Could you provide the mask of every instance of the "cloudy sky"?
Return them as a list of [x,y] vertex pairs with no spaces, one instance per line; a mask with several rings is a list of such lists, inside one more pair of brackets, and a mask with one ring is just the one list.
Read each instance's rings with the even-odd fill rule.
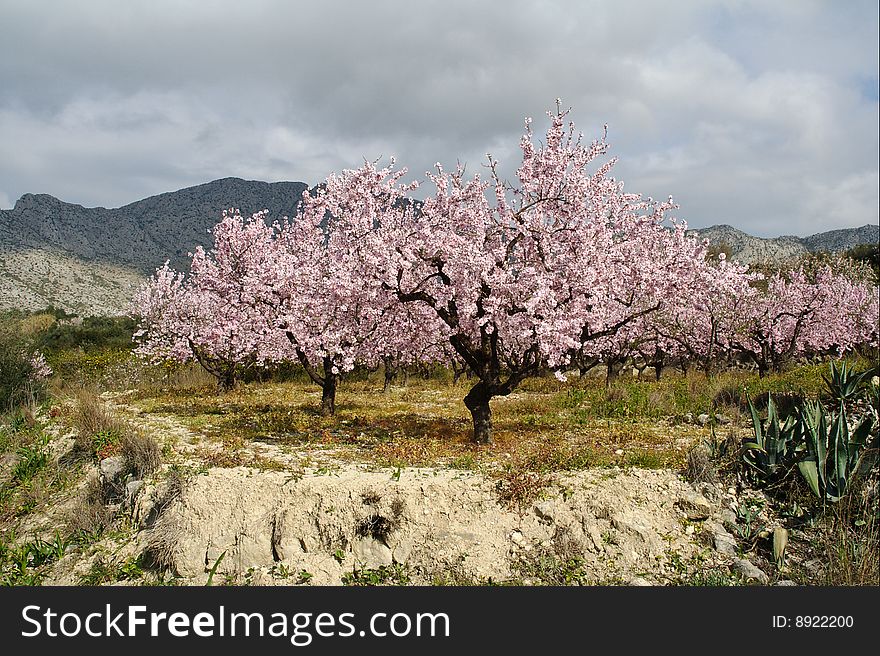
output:
[[0,0],[0,208],[9,208],[23,193],[46,193],[83,205],[115,207],[150,195],[226,177],[317,182],[331,172],[391,154],[417,178],[439,161],[449,168],[462,160],[472,172],[480,171],[488,151],[501,161],[506,175],[515,171],[524,116],[533,116],[536,133],[546,126],[543,115],[559,96],[579,129],[592,139],[607,122],[612,153],[620,158],[614,174],[631,191],[658,198],[672,195],[681,208],[677,214],[695,228],[724,222],[757,235],[805,234],[878,222],[878,9],[876,0],[773,0],[555,1],[551,0],[331,1],[87,1],[74,3]]

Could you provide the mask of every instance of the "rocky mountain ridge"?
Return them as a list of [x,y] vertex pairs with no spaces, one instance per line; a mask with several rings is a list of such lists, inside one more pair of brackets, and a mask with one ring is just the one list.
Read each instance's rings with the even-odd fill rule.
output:
[[841,252],[862,244],[878,243],[880,239],[880,225],[866,225],[856,228],[842,229],[819,233],[805,237],[783,236],[772,238],[755,237],[728,225],[717,225],[706,228],[690,230],[689,234],[710,240],[710,244],[728,249],[730,258],[748,264],[770,261],[783,261],[799,257],[808,253],[823,252]]
[[[210,246],[209,229],[220,219],[223,210],[233,207],[248,215],[266,208],[269,222],[294,214],[303,192],[310,187],[305,183],[248,181],[238,178],[227,178],[150,197],[118,208],[89,207],[65,202],[46,194],[24,194],[11,210],[0,210],[0,310],[12,308],[31,310],[53,305],[81,315],[122,313],[136,286],[167,259],[176,269],[188,270],[188,254],[199,245]],[[750,264],[767,260],[784,260],[817,251],[839,251],[880,240],[880,225],[869,225],[802,237],[786,236],[770,239],[754,237],[725,224],[690,232],[728,250],[731,258]]]

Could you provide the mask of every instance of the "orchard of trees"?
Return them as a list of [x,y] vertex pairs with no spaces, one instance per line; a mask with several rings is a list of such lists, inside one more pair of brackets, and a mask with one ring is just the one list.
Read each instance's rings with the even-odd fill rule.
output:
[[485,177],[440,168],[426,176],[430,191],[421,202],[412,195],[420,184],[402,182],[406,171],[371,163],[329,177],[318,189],[304,194],[297,216],[268,226],[264,212],[247,217],[229,210],[213,230],[213,249],[196,249],[188,276],[164,266],[136,295],[131,312],[140,321],[138,353],[154,360],[196,360],[228,389],[249,369],[298,362],[322,392],[322,413],[333,414],[339,377],[359,365],[393,369],[417,363],[446,363],[467,371],[475,382],[463,401],[473,417],[473,441],[491,442],[491,398],[510,394],[526,378],[553,372],[563,379],[569,371],[635,360],[656,369],[674,361],[691,363],[707,371],[734,362],[749,362],[763,374],[797,358],[836,354],[878,342],[878,288],[861,267],[833,261],[785,272],[760,274],[718,255],[709,258],[707,243],[685,235],[686,226],[669,215],[676,205],[628,193],[613,176],[605,136],[587,143],[557,106],[542,142],[535,138],[528,119],[520,145],[522,160],[512,184],[500,179],[498,162],[489,155]]

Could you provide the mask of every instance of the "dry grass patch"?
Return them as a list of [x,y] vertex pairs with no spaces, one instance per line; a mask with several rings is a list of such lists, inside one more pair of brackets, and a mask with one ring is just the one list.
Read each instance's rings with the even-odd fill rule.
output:
[[248,456],[237,452],[258,441],[297,451],[332,448],[335,459],[396,467],[444,466],[465,469],[507,467],[542,472],[618,464],[648,467],[684,466],[687,450],[695,437],[687,426],[674,429],[646,421],[597,419],[575,416],[584,397],[576,396],[573,404],[564,383],[542,381],[521,392],[493,400],[494,445],[478,446],[470,443],[471,419],[461,400],[468,386],[447,386],[432,380],[413,379],[409,388],[394,388],[383,394],[380,386],[369,380],[346,381],[340,388],[336,417],[319,416],[319,389],[307,383],[249,384],[225,394],[194,393],[188,396],[158,397],[137,402],[145,411],[173,415],[188,428],[223,444],[227,453],[221,455],[207,449],[199,455],[218,466],[235,466],[249,463]]

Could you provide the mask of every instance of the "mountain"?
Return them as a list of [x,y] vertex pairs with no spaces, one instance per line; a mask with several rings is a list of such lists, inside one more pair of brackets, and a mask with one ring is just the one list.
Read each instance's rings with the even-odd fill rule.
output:
[[737,260],[745,264],[754,264],[767,261],[787,261],[809,253],[822,252],[839,252],[848,250],[860,244],[876,244],[880,239],[880,225],[866,225],[856,228],[840,229],[811,235],[807,237],[785,236],[774,238],[761,238],[752,236],[728,225],[716,225],[708,228],[689,230],[689,234],[707,239],[712,245],[729,249],[730,259]]
[[[24,194],[11,210],[0,210],[0,310],[12,308],[31,310],[53,305],[81,315],[122,313],[136,287],[168,259],[177,270],[188,271],[188,255],[197,245],[210,246],[209,230],[220,219],[223,209],[238,208],[245,216],[266,208],[269,222],[295,214],[300,197],[309,186],[301,182],[265,182],[228,178],[158,195],[116,209],[82,207],[44,194]],[[756,238],[725,224],[689,231],[717,245],[725,245],[733,258],[749,264],[765,260],[784,260],[817,250],[841,251],[863,243],[878,243],[880,227],[872,225],[817,234],[804,238],[785,236],[772,239]]]
[[176,268],[184,266],[189,252],[197,245],[208,245],[208,230],[218,222],[223,209],[238,208],[246,215],[268,208],[270,221],[294,214],[302,193],[309,186],[298,182],[270,183],[227,178],[212,182],[150,197],[116,209],[90,208],[64,202],[45,194],[24,194],[12,210],[0,211],[0,247],[16,249],[36,248],[57,251],[88,261],[109,262],[150,274],[168,258]]
[[116,209],[90,208],[64,202],[46,194],[24,194],[11,210],[0,211],[0,272],[4,282],[0,283],[0,308],[38,309],[51,304],[82,314],[111,314],[123,311],[134,288],[168,259],[175,268],[188,271],[188,255],[197,245],[210,246],[209,230],[220,219],[223,209],[236,208],[248,215],[267,208],[269,222],[294,214],[302,193],[309,186],[300,182],[282,182],[272,183],[226,178],[208,183],[150,197]]

